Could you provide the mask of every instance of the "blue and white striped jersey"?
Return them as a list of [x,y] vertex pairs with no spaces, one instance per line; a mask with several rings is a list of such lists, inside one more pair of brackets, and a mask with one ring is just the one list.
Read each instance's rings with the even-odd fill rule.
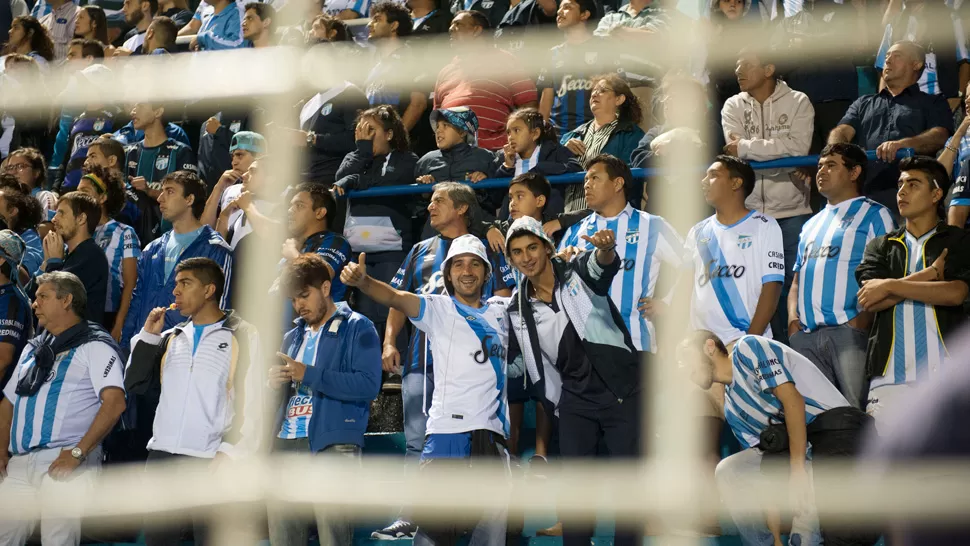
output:
[[823,326],[835,326],[847,323],[861,312],[857,300],[858,284],[854,272],[863,259],[866,244],[873,239],[895,229],[895,222],[887,208],[864,197],[858,197],[835,205],[828,205],[804,224],[800,237],[794,271],[799,273],[798,310],[801,326],[805,331],[813,331]]
[[124,259],[138,259],[141,254],[140,242],[133,228],[114,220],[110,220],[104,224],[96,228],[94,238],[99,247],[104,251],[109,264],[110,282],[106,296],[105,312],[115,312],[119,309],[124,284],[122,274]]
[[[312,413],[312,404],[313,392],[301,383],[297,387],[296,392],[289,400],[278,437],[282,439],[298,439],[308,437],[308,428]],[[324,326],[315,332],[307,325],[304,335],[303,343],[298,352],[298,361],[308,366],[314,366],[316,361],[316,355]]]
[[427,434],[446,434],[489,430],[508,437],[509,427],[506,386],[506,357],[509,333],[507,315],[508,298],[492,297],[479,309],[465,305],[450,296],[440,295],[420,296],[421,304],[418,316],[410,319],[415,326],[428,335],[432,350],[435,356],[434,390],[427,425]]
[[[892,347],[884,376],[874,377],[871,382],[870,390],[887,385],[891,385],[922,382],[939,373],[947,353],[937,321],[934,306],[921,302],[905,299],[893,308],[893,334]],[[904,276],[919,272],[932,264],[925,261],[924,244],[937,233],[935,228],[918,239],[906,231],[903,241],[907,249],[907,269]]]
[[[726,345],[746,334],[756,309],[764,284],[772,282],[783,283],[785,271],[782,235],[777,220],[751,210],[743,219],[731,225],[723,225],[713,216],[701,221],[691,229],[687,237],[686,251],[694,270],[690,318],[691,328],[713,331]],[[765,337],[771,337],[770,325],[764,333]]]
[[567,229],[560,243],[560,250],[571,245],[586,250],[592,247],[581,236],[590,236],[600,230],[609,229],[615,233],[617,244],[616,251],[621,261],[620,270],[614,278],[610,290],[610,296],[620,313],[638,351],[657,352],[657,344],[655,328],[651,320],[642,317],[637,308],[639,298],[656,298],[669,301],[673,290],[655,297],[656,285],[662,263],[669,264],[675,274],[683,266],[683,241],[673,228],[661,217],[634,209],[628,204],[618,216],[611,218],[605,218],[595,213]]
[[100,393],[107,388],[114,387],[124,390],[123,370],[126,363],[120,362],[116,351],[104,342],[95,341],[59,354],[45,382],[37,393],[29,397],[17,395],[15,391],[18,382],[35,363],[33,345],[28,344],[22,353],[15,370],[4,391],[4,395],[13,405],[9,451],[15,455],[21,455],[36,449],[74,447],[87,432],[101,406]]
[[[453,240],[435,236],[419,242],[412,247],[390,284],[394,288],[420,295],[447,295],[445,289],[441,268]],[[483,240],[491,264],[492,274],[483,287],[483,298],[487,299],[494,295],[497,290],[513,289],[514,283],[512,269],[506,262],[503,255],[494,253],[490,248],[487,241]],[[414,371],[423,371],[433,366],[433,360],[426,334],[421,331],[414,331],[409,343],[408,354],[404,356],[402,364],[404,374]]]
[[772,417],[775,423],[781,421],[782,403],[772,394],[773,389],[785,383],[792,383],[805,400],[806,424],[811,423],[817,415],[834,408],[850,405],[838,390],[811,361],[783,344],[760,336],[746,335],[739,339],[733,350],[732,358],[733,382],[725,388],[725,419],[744,448],[754,447],[760,443],[759,436],[769,425]]

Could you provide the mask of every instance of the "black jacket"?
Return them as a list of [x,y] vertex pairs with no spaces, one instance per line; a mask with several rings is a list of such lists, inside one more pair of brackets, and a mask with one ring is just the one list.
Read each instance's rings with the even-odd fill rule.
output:
[[509,10],[511,4],[509,0],[473,0],[470,6],[466,8],[466,4],[465,0],[452,0],[451,5],[451,13],[453,14],[466,9],[483,13],[487,17],[492,28],[497,28],[502,21],[505,15]]
[[549,16],[545,14],[536,0],[523,0],[504,15],[495,32],[495,38],[498,46],[514,52],[523,48],[526,34],[531,31],[536,31],[541,34],[543,30],[554,31],[556,22],[556,14]]
[[[901,279],[912,273],[907,267],[908,251],[904,241],[906,231],[904,227],[872,240],[866,246],[863,259],[856,271],[856,277],[859,284],[871,279]],[[944,268],[944,279],[962,281],[970,287],[970,252],[966,249],[970,242],[965,231],[941,222],[924,245],[924,262],[927,267],[937,259],[944,249],[949,249]],[[895,306],[877,313],[869,337],[867,355],[867,379],[884,375],[892,349],[895,335],[903,335],[894,329]],[[939,330],[945,338],[965,321],[966,315],[964,305],[950,307],[934,306],[935,314]]]
[[[583,170],[578,158],[567,148],[554,141],[547,141],[540,144],[538,163],[528,172],[536,172],[545,176],[552,176],[578,172]],[[549,200],[546,204],[543,211],[543,218],[552,219],[564,211],[564,199],[561,187],[553,185]],[[515,177],[515,169],[506,168],[504,164],[504,154],[499,150],[496,154],[495,167],[495,174],[496,178]],[[499,213],[499,218],[509,218],[509,198],[507,192],[502,201]]]
[[107,288],[110,278],[109,264],[104,253],[92,237],[82,242],[65,256],[64,260],[48,260],[46,272],[61,271],[72,273],[78,277],[84,285],[87,296],[87,303],[85,311],[85,319],[99,324],[103,321]]
[[446,8],[437,8],[416,28],[412,32],[411,37],[417,37],[448,33],[453,16],[451,12]]
[[248,113],[223,111],[215,114],[220,120],[220,125],[214,134],[208,134],[203,122],[199,140],[197,159],[200,178],[205,182],[210,193],[213,187],[224,172],[231,169],[231,160],[230,147],[233,136],[238,132],[250,130],[249,117]]
[[308,163],[304,175],[306,180],[313,183],[330,184],[334,182],[337,171],[345,155],[355,150],[355,128],[358,114],[369,107],[369,102],[363,91],[352,84],[340,93],[329,102],[323,105],[301,129],[316,134],[316,143],[308,148]]
[[[374,156],[372,141],[356,141],[357,149],[344,158],[336,174],[337,181],[335,185],[347,191],[413,184],[415,179],[415,169],[418,159],[416,155],[410,152],[395,152],[381,156]],[[355,199],[350,202],[349,214],[356,217],[389,217],[402,239],[402,251],[407,251],[415,243],[409,204],[411,200],[403,197],[382,197],[371,199]]]

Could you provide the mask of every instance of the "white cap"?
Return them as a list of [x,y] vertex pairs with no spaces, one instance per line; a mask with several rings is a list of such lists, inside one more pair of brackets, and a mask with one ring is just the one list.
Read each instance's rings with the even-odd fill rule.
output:
[[447,293],[453,296],[453,289],[446,273],[449,266],[449,262],[456,256],[468,254],[473,255],[482,260],[485,265],[486,270],[486,274],[485,278],[486,282],[492,276],[491,264],[489,260],[485,246],[480,239],[470,234],[465,234],[453,240],[446,257],[441,266],[441,271]]

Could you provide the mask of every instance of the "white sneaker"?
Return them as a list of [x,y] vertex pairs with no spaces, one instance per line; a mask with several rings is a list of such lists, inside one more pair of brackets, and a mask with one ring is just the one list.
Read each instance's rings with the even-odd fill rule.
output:
[[372,532],[371,539],[384,540],[413,539],[418,528],[410,522],[402,520],[398,520],[385,528]]

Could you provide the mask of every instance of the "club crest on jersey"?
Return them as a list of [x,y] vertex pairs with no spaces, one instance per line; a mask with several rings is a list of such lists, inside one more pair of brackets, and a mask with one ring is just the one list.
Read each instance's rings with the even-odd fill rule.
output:
[[230,124],[229,128],[230,132],[235,133],[239,132],[241,128],[241,121],[235,121]]
[[332,102],[327,104],[322,107],[321,112],[321,116],[325,116],[329,115],[332,111],[333,110],[333,106]]
[[155,166],[156,170],[164,170],[168,168],[169,162],[169,156],[162,156],[157,158],[155,162]]
[[99,131],[99,132],[103,130],[105,124],[104,121],[99,119],[94,122],[93,126],[93,130],[95,131]]
[[781,114],[778,120],[779,125],[783,125],[787,124],[789,118],[788,118],[787,114]]
[[844,218],[843,218],[840,223],[840,227],[843,229],[848,229],[851,224],[852,224],[854,220],[854,216],[848,216]]
[[566,287],[568,293],[572,296],[577,296],[580,291],[579,285],[579,281],[575,275],[567,282]]
[[492,8],[494,4],[494,0],[486,0],[482,2],[482,7],[485,9],[490,9]]
[[745,250],[751,247],[753,243],[752,237],[748,235],[739,235],[737,244],[739,249]]
[[632,245],[639,243],[639,231],[631,231],[626,234],[625,239],[627,243]]

